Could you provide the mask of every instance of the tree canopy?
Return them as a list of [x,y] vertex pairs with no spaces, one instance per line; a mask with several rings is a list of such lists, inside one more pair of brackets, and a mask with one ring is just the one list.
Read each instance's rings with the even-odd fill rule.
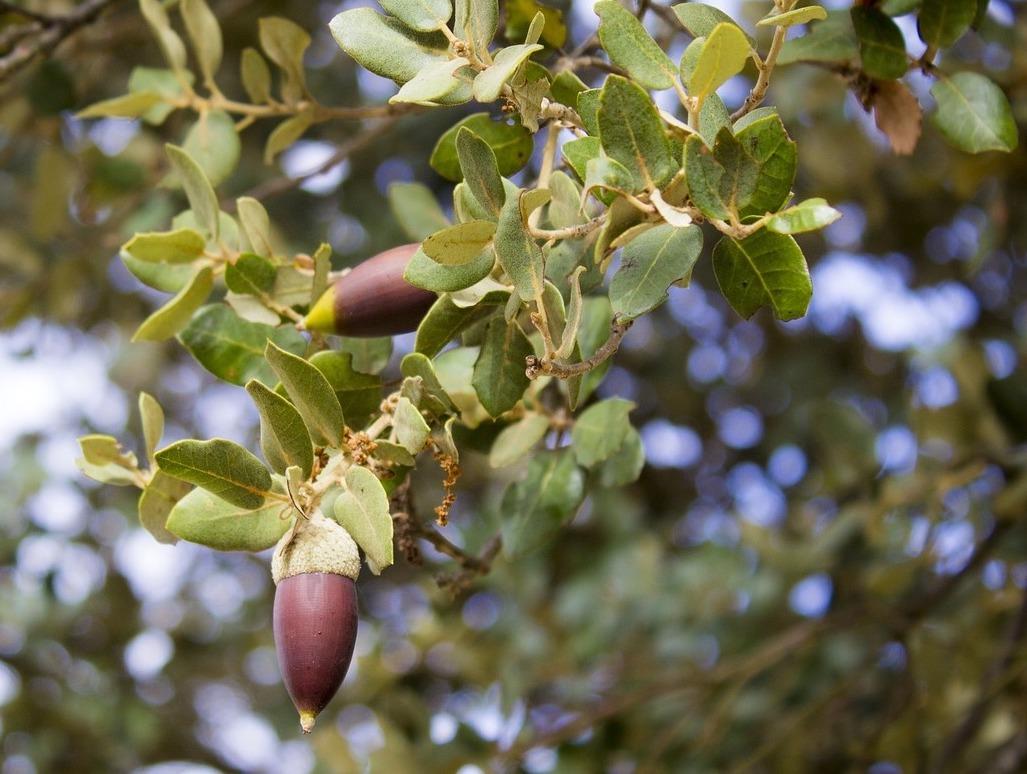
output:
[[[215,0],[0,3],[0,480],[8,494],[0,515],[0,748],[10,771],[125,771],[171,762],[248,771],[428,772],[1021,771],[1027,764],[1024,715],[1027,602],[1023,223],[1027,166],[1017,135],[1027,107],[1024,17],[1004,0],[889,0],[855,5],[752,2],[694,3],[389,0],[378,7]],[[272,648],[270,548],[318,513],[343,525],[361,549],[360,628],[349,676],[309,737],[300,737]],[[344,284],[362,261],[398,245],[402,287],[432,294],[415,333],[367,338],[345,330]],[[371,302],[392,303],[379,273]]]

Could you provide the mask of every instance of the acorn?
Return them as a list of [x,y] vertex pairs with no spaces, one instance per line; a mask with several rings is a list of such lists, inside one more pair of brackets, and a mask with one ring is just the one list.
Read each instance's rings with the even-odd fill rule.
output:
[[407,283],[403,275],[408,263],[420,246],[417,242],[390,249],[369,258],[335,281],[316,302],[310,310],[303,323],[308,330],[354,337],[379,337],[414,331],[437,298],[436,294]]
[[303,733],[310,733],[318,715],[335,695],[347,672],[353,653],[358,625],[356,579],[361,568],[357,545],[343,527],[315,511],[294,535],[287,533],[277,546],[272,559],[272,575],[276,585],[273,613],[273,631],[279,666],[287,690],[298,712]]

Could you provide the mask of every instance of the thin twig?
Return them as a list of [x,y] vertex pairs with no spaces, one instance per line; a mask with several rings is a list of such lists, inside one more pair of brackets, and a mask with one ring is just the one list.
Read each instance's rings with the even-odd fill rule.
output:
[[526,374],[529,379],[535,379],[542,375],[552,375],[561,378],[568,378],[586,373],[592,370],[616,353],[623,338],[633,324],[632,320],[615,320],[611,325],[611,334],[605,343],[591,356],[577,363],[564,363],[547,359],[540,359],[534,355],[526,357]]
[[[549,123],[546,127],[546,135],[540,168],[536,183],[536,188],[541,189],[547,188],[554,167],[557,148],[557,143],[560,129],[558,124]],[[528,227],[529,231],[537,227],[542,213],[542,208],[538,207],[528,217]]]
[[731,120],[735,121],[750,112],[761,104],[769,87],[771,77],[787,33],[787,27],[780,26],[775,28],[770,48],[766,57],[762,62],[758,62],[759,74],[756,82],[743,103],[731,116]]
[[497,534],[488,542],[479,554],[469,553],[455,544],[435,529],[422,523],[415,511],[410,492],[410,479],[395,489],[392,499],[394,513],[393,518],[397,543],[410,564],[420,565],[423,561],[415,541],[422,539],[428,542],[439,552],[456,561],[462,571],[452,576],[437,576],[438,584],[458,590],[467,585],[474,578],[488,573],[502,546],[501,537]]
[[54,23],[54,17],[31,10],[14,4],[5,0],[0,0],[0,12],[5,13],[12,13],[37,22],[43,25],[48,25]]
[[481,555],[469,554],[461,548],[449,540],[435,529],[420,524],[417,532],[418,536],[432,544],[433,547],[441,553],[457,561],[463,569],[468,570],[476,574],[486,574],[491,566],[491,561],[498,552],[499,548],[498,536],[494,537],[488,549]]
[[768,640],[755,651],[733,662],[725,662],[707,674],[693,669],[683,676],[679,673],[672,678],[649,682],[638,689],[624,695],[606,698],[590,710],[584,711],[571,721],[543,734],[523,740],[500,754],[503,760],[519,760],[524,753],[536,747],[552,747],[567,739],[571,739],[592,728],[599,722],[640,704],[644,704],[672,694],[690,690],[714,688],[736,678],[750,679],[781,661],[797,653],[817,635],[832,628],[832,623],[826,620],[816,621],[804,621]]
[[600,48],[600,42],[597,34],[593,33],[590,37],[580,43],[570,54],[570,58],[576,58],[586,54],[591,51]]
[[558,73],[565,70],[575,70],[587,68],[592,68],[610,73],[623,76],[627,76],[627,71],[615,64],[603,58],[596,56],[587,55],[575,57],[569,56],[563,57],[555,64],[554,71]]
[[767,223],[773,217],[774,213],[767,213],[752,224],[742,224],[738,222],[736,217],[732,219],[736,222],[731,223],[715,218],[708,218],[708,222],[725,235],[737,240],[742,240],[762,229]]
[[980,695],[951,736],[942,747],[933,770],[940,773],[950,769],[958,762],[959,756],[964,747],[973,740],[987,716],[987,711],[992,701],[998,694],[1003,681],[1003,676],[1012,665],[1018,649],[1027,632],[1027,591],[1022,596],[1021,604],[1015,617],[1011,623],[998,655],[983,677]]
[[[377,123],[349,139],[339,146],[338,150],[317,167],[294,178],[284,177],[277,177],[261,183],[241,195],[251,197],[262,201],[281,194],[299,186],[305,181],[328,171],[355,153],[365,148],[391,129],[399,120],[401,116],[392,116]],[[235,200],[225,200],[221,204],[226,211],[234,211]]]
[[1027,731],[1015,735],[1008,741],[1002,744],[989,758],[980,770],[989,772],[989,774],[1011,774],[1024,771],[1025,761],[1027,761]]
[[977,570],[993,552],[1001,540],[1013,525],[1012,521],[1000,521],[984,539],[979,543],[968,561],[959,571],[940,580],[934,588],[925,593],[917,595],[902,612],[901,617],[911,624],[923,618],[956,590],[965,578]]
[[326,106],[316,102],[305,100],[291,104],[276,102],[258,105],[229,99],[220,94],[204,97],[192,92],[166,102],[177,108],[191,109],[201,113],[214,110],[245,116],[250,119],[267,118],[296,115],[302,113],[309,114],[314,123],[335,119],[353,120],[357,119],[389,117],[407,114],[424,110],[420,106],[412,104],[398,104],[359,106]]
[[681,31],[681,25],[675,13],[671,7],[655,3],[649,3],[646,9],[659,17],[663,22],[676,31]]
[[579,114],[572,108],[557,102],[552,102],[547,98],[543,98],[540,107],[540,120],[550,119],[564,122],[577,127],[583,127],[583,123]]
[[604,213],[583,223],[552,230],[537,228],[529,224],[529,233],[534,237],[539,239],[556,240],[577,239],[586,236],[605,222],[607,215]]
[[[39,57],[48,55],[66,39],[82,28],[96,21],[105,10],[121,0],[88,0],[66,15],[51,17],[34,14],[31,26],[35,36],[16,44],[14,48],[0,59],[0,83],[5,80]],[[19,9],[20,13],[26,14]]]
[[[814,621],[803,621],[764,643],[754,651],[735,660],[726,661],[708,673],[677,674],[658,676],[639,688],[622,695],[605,698],[592,708],[584,710],[568,723],[539,735],[521,740],[510,749],[497,753],[503,761],[517,760],[527,751],[536,747],[554,747],[595,727],[603,721],[633,707],[688,690],[712,691],[721,688],[728,694],[735,693],[763,673],[797,654],[826,635],[878,623],[855,607],[835,610],[827,617]],[[996,511],[999,518],[1006,517],[977,547],[971,558],[960,572],[944,579],[934,589],[907,606],[900,617],[905,631],[911,630],[960,586],[962,581],[974,572],[994,550],[1014,523],[1007,515],[1020,512],[1027,497],[1027,486],[1018,486],[1016,481],[1012,486],[1017,491]],[[720,737],[731,704],[723,700],[709,712],[711,716],[700,735],[699,745],[708,744]],[[1004,649],[999,664],[1005,663],[1005,652],[1015,652],[1016,645],[1025,635],[1019,627],[1027,628],[1027,621],[1020,622],[1027,614],[1022,607],[1021,612],[1011,628],[1007,641],[1013,642],[1013,650]],[[1027,734],[1023,742],[1007,756],[1011,763],[1002,767],[1003,771],[1018,771],[1017,764],[1027,756]],[[905,501],[913,501],[923,496],[923,492],[913,491]],[[700,696],[692,704],[707,707]],[[894,634],[889,630],[885,635],[890,639]]]

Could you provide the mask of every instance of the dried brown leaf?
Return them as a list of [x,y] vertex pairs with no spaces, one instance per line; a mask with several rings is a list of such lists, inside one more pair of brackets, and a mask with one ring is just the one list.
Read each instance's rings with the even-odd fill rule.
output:
[[875,116],[876,125],[888,138],[893,151],[900,155],[910,155],[914,150],[921,134],[922,118],[922,110],[916,97],[902,81],[876,81],[871,101]]

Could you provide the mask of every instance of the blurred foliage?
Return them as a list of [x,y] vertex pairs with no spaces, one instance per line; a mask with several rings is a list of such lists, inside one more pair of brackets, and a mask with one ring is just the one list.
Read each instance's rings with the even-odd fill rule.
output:
[[[129,344],[130,334],[156,303],[113,259],[132,232],[166,222],[173,205],[163,180],[162,142],[183,140],[190,118],[175,114],[157,130],[122,121],[78,122],[72,111],[122,92],[130,68],[160,61],[132,3],[116,3],[112,12],[0,87],[0,317],[7,328],[0,351],[12,374],[0,388],[5,413],[35,404],[18,369],[40,364],[62,410],[0,443],[0,677],[2,771],[120,771],[173,760],[236,770],[450,772],[466,765],[559,772],[698,771],[1022,771],[1027,765],[1027,554],[1024,437],[1027,166],[1024,153],[963,155],[927,128],[913,156],[894,157],[842,79],[825,70],[793,64],[776,72],[772,93],[803,154],[796,194],[824,196],[847,215],[823,235],[799,236],[814,276],[814,306],[806,322],[740,321],[717,293],[708,264],[664,308],[632,329],[600,393],[632,398],[649,463],[629,489],[594,490],[574,523],[542,554],[505,562],[458,594],[439,588],[433,573],[452,573],[451,561],[423,546],[424,566],[406,564],[361,581],[362,627],[352,674],[311,738],[296,741],[295,714],[277,678],[271,647],[269,578],[263,558],[157,545],[136,526],[133,494],[90,485],[69,465],[74,435],[95,430],[143,440],[129,403],[140,388],[157,394],[178,437],[217,430],[255,446],[256,419],[242,391],[214,384],[176,345]],[[383,194],[388,181],[416,179],[443,193],[450,186],[427,165],[435,140],[462,114],[460,108],[407,117],[348,160],[343,181],[318,192],[272,187],[283,173],[261,159],[269,125],[248,128],[238,169],[221,187],[226,196],[273,190],[264,200],[287,243],[301,251],[323,236],[333,245],[338,268],[403,240]],[[284,14],[311,32],[308,86],[343,106],[391,94],[339,53],[325,26],[335,6],[227,0],[213,4],[225,32],[226,62],[254,43],[259,17]],[[963,67],[986,70],[1010,97],[1020,125],[1027,116],[1027,24],[1019,5],[994,0],[983,25],[946,54]],[[501,523],[500,493],[517,471],[492,471],[484,457],[467,453],[448,536],[473,550]],[[417,473],[414,499],[426,514],[441,497],[440,476],[428,470]],[[84,358],[110,369],[88,395],[68,389]],[[356,127],[330,121],[312,128],[309,138],[339,146]],[[569,15],[570,41],[588,36],[584,13]],[[746,3],[746,18],[761,18],[765,4]]]

